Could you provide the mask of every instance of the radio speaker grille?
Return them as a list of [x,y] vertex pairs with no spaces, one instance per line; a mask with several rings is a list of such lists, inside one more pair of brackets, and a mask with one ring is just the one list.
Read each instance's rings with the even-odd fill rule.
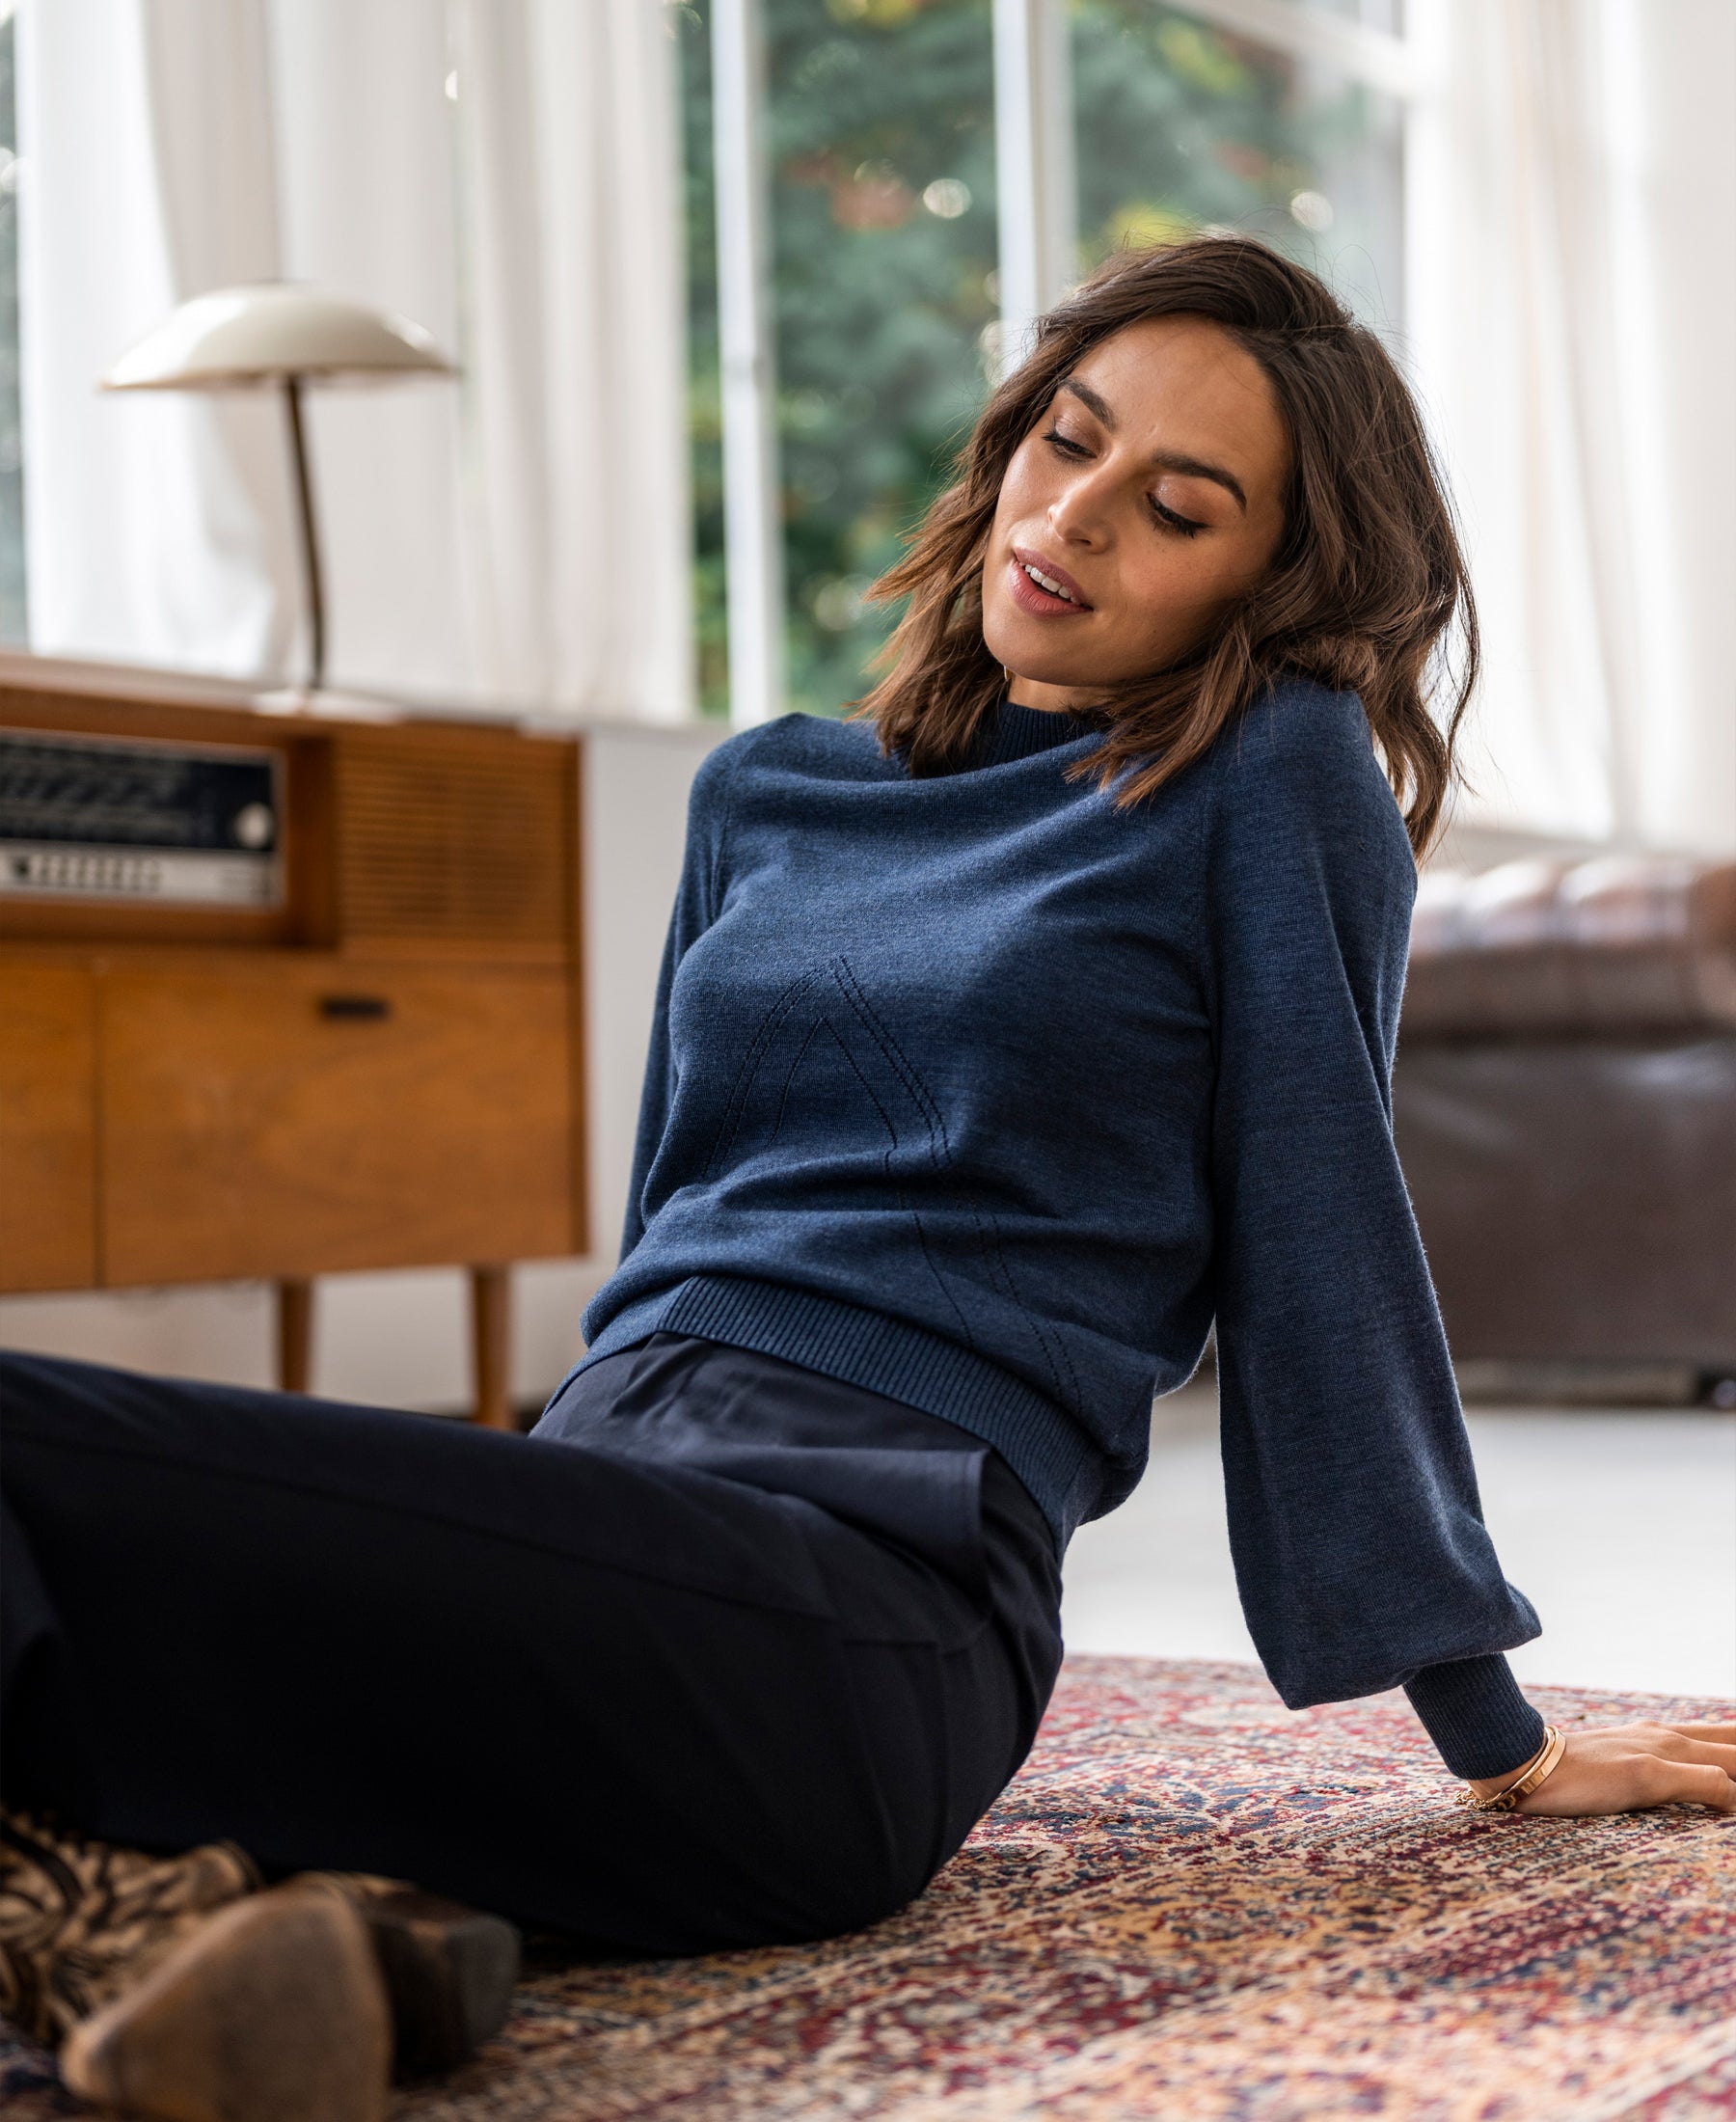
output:
[[401,730],[346,733],[336,749],[338,918],[346,940],[436,940],[567,946],[574,917],[575,748],[503,732],[418,730],[415,744]]

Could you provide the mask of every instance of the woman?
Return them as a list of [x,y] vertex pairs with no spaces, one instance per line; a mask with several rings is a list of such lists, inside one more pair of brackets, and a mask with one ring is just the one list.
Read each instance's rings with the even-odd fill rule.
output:
[[[863,727],[797,717],[736,737],[702,768],[661,988],[621,1267],[586,1315],[587,1354],[526,1442],[386,1415],[14,1358],[8,1371],[8,1794],[97,1840],[24,1826],[38,1856],[231,1840],[270,1876],[314,1864],[393,1876],[635,1953],[808,1938],[874,1921],[920,1891],[1023,1759],[1059,1665],[1059,1561],[1073,1528],[1125,1499],[1144,1465],[1151,1398],[1186,1380],[1215,1319],[1232,1542],[1251,1633],[1292,1707],[1403,1685],[1452,1774],[1527,1810],[1588,1815],[1676,1799],[1736,1809],[1736,1728],[1546,1732],[1502,1655],[1538,1631],[1485,1535],[1447,1352],[1390,1135],[1388,1091],[1415,867],[1446,797],[1476,633],[1452,530],[1409,394],[1383,350],[1312,277],[1251,241],[1213,239],[1122,258],[1047,319],[882,593],[909,600]],[[211,2027],[244,2010],[235,1965],[329,1966],[338,1950],[295,1884],[190,1929],[70,2037],[69,2075],[148,2105],[147,2073],[210,2071]],[[453,1913],[396,1945],[398,2021],[454,1970]],[[1467,654],[1443,732],[1425,710],[1427,675],[1455,615]],[[378,2000],[325,2054],[368,2050],[344,2113],[379,2099]],[[330,1883],[319,1909],[368,1908],[368,1888]],[[25,1972],[58,1995],[52,1938]]]

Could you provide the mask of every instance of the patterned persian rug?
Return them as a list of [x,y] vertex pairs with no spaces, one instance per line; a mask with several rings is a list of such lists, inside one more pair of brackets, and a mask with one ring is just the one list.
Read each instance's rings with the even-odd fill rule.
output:
[[[1699,2122],[1736,2115],[1736,1824],[1678,1808],[1588,1823],[1467,1816],[1399,1696],[1291,1715],[1249,1667],[1081,1657],[1071,1659],[1031,1762],[921,1901],[875,1930],[818,1946],[603,1968],[535,1958],[507,2032],[458,2078],[398,2096],[393,2122],[1283,2122],[1374,2115],[1386,2122]],[[1713,1704],[1540,1690],[1533,1697],[1555,1722],[1707,1717]],[[0,2088],[16,2122],[73,2112],[34,2052],[14,2046]]]

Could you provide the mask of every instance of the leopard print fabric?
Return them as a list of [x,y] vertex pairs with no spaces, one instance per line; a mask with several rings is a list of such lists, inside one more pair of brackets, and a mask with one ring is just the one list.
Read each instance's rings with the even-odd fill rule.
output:
[[85,1837],[25,1813],[0,1811],[0,2012],[23,2032],[57,2047],[73,2027],[139,1979],[210,1914],[263,1886],[259,1872],[246,1853],[228,1841],[206,1845],[174,1857],[162,1858]]

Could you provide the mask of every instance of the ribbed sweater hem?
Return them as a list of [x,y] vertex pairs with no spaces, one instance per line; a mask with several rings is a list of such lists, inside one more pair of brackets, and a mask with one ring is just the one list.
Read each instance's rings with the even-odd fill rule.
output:
[[949,1421],[996,1449],[1030,1492],[1051,1526],[1060,1552],[1096,1503],[1099,1476],[1097,1450],[1055,1403],[1004,1370],[937,1335],[846,1301],[752,1279],[707,1274],[639,1298],[610,1319],[577,1368],[579,1372],[659,1332],[693,1336],[771,1355]]
[[1542,1748],[1544,1721],[1523,1695],[1505,1655],[1491,1654],[1424,1668],[1405,1684],[1405,1693],[1451,1774],[1466,1779],[1488,1779],[1517,1771]]

